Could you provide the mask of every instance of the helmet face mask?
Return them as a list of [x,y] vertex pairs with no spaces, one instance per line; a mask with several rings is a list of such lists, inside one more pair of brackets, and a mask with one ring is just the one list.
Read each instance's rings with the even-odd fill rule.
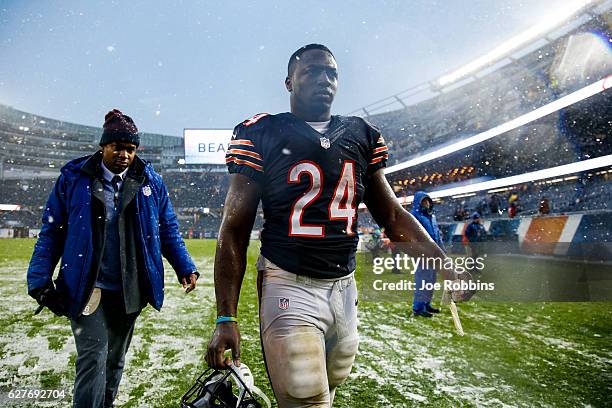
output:
[[[181,408],[262,408],[262,405],[255,396],[251,390],[255,387],[251,384],[246,383],[253,379],[250,371],[245,364],[241,364],[240,368],[236,367],[233,364],[228,366],[227,370],[218,370],[210,368],[203,372],[197,379],[195,383],[183,396],[181,400]],[[269,405],[269,401],[264,400]],[[245,376],[247,380],[245,383]]]

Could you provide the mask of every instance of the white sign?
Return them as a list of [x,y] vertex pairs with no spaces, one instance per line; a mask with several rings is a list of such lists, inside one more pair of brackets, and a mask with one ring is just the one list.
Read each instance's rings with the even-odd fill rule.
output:
[[225,164],[225,155],[229,147],[229,143],[231,140],[233,130],[229,129],[184,129],[185,164]]

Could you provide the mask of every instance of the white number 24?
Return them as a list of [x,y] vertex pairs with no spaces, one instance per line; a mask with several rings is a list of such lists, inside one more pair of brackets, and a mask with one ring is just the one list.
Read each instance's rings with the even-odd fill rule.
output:
[[[289,236],[316,237],[324,237],[324,225],[303,224],[302,219],[304,209],[320,196],[323,186],[323,174],[321,169],[316,163],[309,161],[302,161],[290,168],[288,179],[288,183],[299,183],[301,175],[305,173],[309,177],[310,185],[307,191],[293,203],[290,214],[289,231]],[[355,194],[355,178],[354,161],[344,161],[342,172],[334,191],[332,199],[328,207],[329,220],[346,220],[347,225],[345,230],[347,235],[354,235],[352,228],[353,223],[356,217],[356,209],[354,204]]]

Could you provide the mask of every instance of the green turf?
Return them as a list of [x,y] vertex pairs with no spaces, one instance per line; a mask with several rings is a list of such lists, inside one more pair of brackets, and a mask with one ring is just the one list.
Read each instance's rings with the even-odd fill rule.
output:
[[[409,298],[384,301],[361,301],[359,305],[360,350],[351,376],[338,391],[334,407],[422,407],[497,406],[601,407],[612,406],[612,303],[493,302],[480,300],[459,305],[466,336],[455,335],[448,310],[429,320],[409,317]],[[215,314],[212,275],[214,241],[188,241],[187,245],[203,275],[195,292],[185,296],[169,267],[166,276],[166,302],[160,314],[148,306],[138,321],[117,401],[119,407],[175,407],[183,393],[204,368],[203,354],[212,330]],[[0,312],[0,388],[4,391],[20,388],[63,388],[69,391],[65,399],[39,406],[69,406],[75,358],[74,342],[67,319],[55,318],[47,311],[36,317],[31,314],[36,305],[26,294],[25,273],[34,242],[30,240],[0,240],[0,284],[3,300]],[[239,315],[242,338],[242,360],[251,368],[259,385],[268,396],[272,397],[262,360],[259,342],[254,266],[259,246],[253,241],[248,254],[249,265],[240,301]],[[512,271],[520,261],[509,258],[495,267]],[[533,270],[549,270],[545,261]],[[16,406],[37,406],[21,401]],[[12,406],[1,400],[3,406]]]

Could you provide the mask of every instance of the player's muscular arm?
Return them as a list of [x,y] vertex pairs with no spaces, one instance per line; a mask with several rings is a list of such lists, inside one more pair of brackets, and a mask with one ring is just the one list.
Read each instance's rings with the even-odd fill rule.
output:
[[[433,240],[417,220],[400,205],[392,189],[385,178],[383,168],[373,174],[369,181],[364,201],[374,219],[380,226],[385,228],[385,233],[392,242],[405,242],[411,244],[406,246],[411,256],[417,257],[421,256],[434,258],[439,257],[446,258],[446,254]],[[444,279],[456,279],[454,270],[443,270]]]
[[246,176],[239,174],[231,174],[230,183],[224,206],[224,213],[217,243],[214,268],[214,276],[218,315],[235,316],[236,312],[240,289],[246,266],[246,253],[261,194],[259,184]]
[[[240,290],[246,267],[246,254],[250,236],[261,194],[260,184],[242,174],[231,174],[230,179],[230,184],[224,207],[224,213],[217,243],[214,268],[214,281],[218,316],[236,316]],[[218,325],[208,346],[207,359],[209,365],[218,368],[224,367],[223,355],[226,349],[232,349],[232,357],[236,362],[239,358],[239,332],[236,323],[226,322]]]

